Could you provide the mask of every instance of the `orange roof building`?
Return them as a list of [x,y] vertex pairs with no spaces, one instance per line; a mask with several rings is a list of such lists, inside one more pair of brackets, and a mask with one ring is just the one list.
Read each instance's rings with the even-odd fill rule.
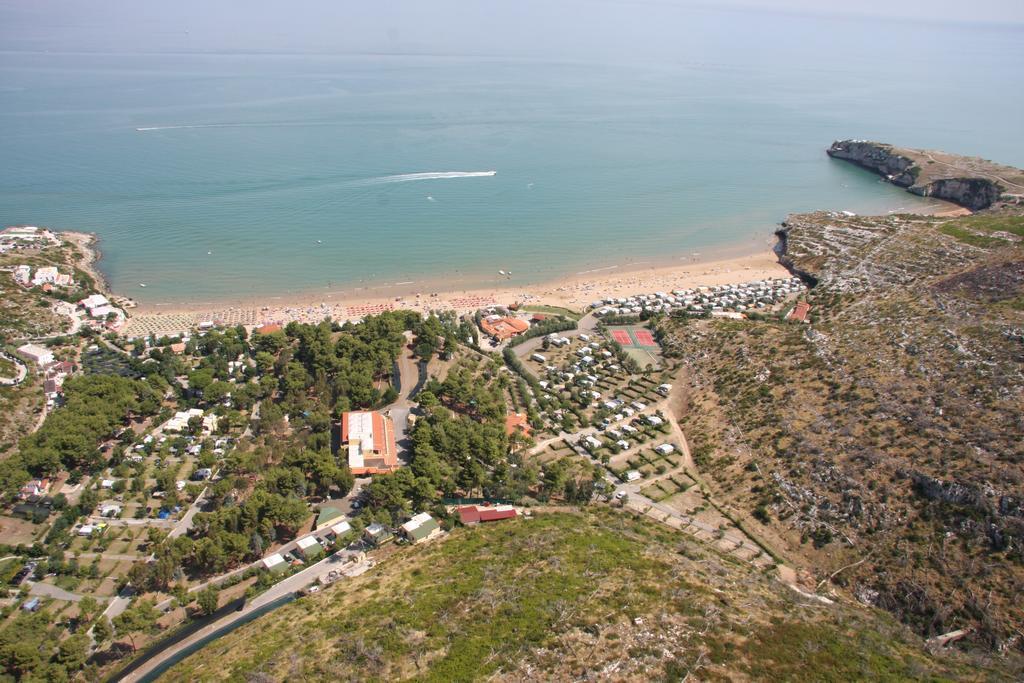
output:
[[811,307],[809,303],[802,301],[797,303],[793,310],[788,314],[788,319],[805,323],[809,321],[807,317],[811,309]]
[[482,319],[480,323],[481,329],[489,336],[497,340],[502,341],[526,332],[529,328],[529,323],[520,319],[509,317],[488,316]]
[[509,436],[518,431],[529,437],[531,433],[531,429],[529,424],[527,415],[524,413],[512,413],[506,416],[505,426],[506,432]]
[[280,324],[272,323],[268,323],[262,325],[254,330],[257,334],[270,334],[278,332],[281,332],[283,328]]
[[390,417],[385,417],[378,412],[357,411],[343,413],[341,421],[341,446],[346,452],[349,466],[353,474],[358,476],[393,472],[398,469],[397,453],[393,422]]

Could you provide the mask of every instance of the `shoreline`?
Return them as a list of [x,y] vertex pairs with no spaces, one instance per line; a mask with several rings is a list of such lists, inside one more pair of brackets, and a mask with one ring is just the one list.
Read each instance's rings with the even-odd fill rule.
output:
[[[207,321],[220,325],[258,326],[267,323],[318,322],[327,317],[339,321],[352,320],[389,310],[413,310],[423,313],[446,311],[466,313],[491,305],[555,306],[580,310],[596,299],[695,287],[739,283],[776,277],[790,277],[789,271],[778,262],[774,232],[742,243],[720,246],[705,252],[601,267],[565,274],[534,283],[462,287],[445,285],[443,280],[374,284],[323,291],[311,291],[203,302],[144,303],[112,291],[98,264],[102,257],[95,232],[61,231],[85,254],[80,266],[94,278],[98,289],[109,297],[124,300],[132,310],[122,334],[130,337],[184,333]],[[937,199],[933,208],[920,215],[951,216],[970,214],[968,209]]]
[[704,261],[617,271],[613,273],[576,274],[543,283],[520,287],[492,288],[441,291],[428,294],[401,296],[295,297],[264,301],[263,305],[182,308],[152,312],[147,309],[134,312],[122,334],[131,337],[154,335],[160,336],[187,331],[206,321],[219,325],[257,326],[268,323],[285,324],[292,321],[316,323],[328,317],[338,321],[353,320],[389,310],[413,310],[422,313],[452,311],[462,314],[492,305],[553,306],[581,310],[594,300],[610,296],[625,297],[635,294],[790,277],[790,273],[779,261],[772,247],[765,246],[752,254]]

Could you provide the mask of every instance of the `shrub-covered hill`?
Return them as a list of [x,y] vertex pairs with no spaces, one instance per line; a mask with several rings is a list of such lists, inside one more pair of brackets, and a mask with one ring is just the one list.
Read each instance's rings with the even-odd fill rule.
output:
[[825,605],[803,597],[747,565],[715,553],[676,532],[607,508],[583,514],[555,513],[488,526],[461,528],[425,546],[402,549],[370,572],[290,604],[243,627],[176,665],[163,679],[176,681],[467,680],[680,680],[688,674],[699,680],[778,680],[804,678],[810,671],[817,680],[956,678],[983,678],[985,670],[928,657],[915,637],[882,612],[859,606]]
[[815,574],[815,582],[889,611],[928,637],[966,627],[975,646],[1020,653],[1024,613],[1019,599],[1024,574],[1024,217],[1003,210],[955,218],[898,215],[874,217],[821,213],[791,216],[781,232],[784,262],[815,284],[806,299],[811,306],[809,325],[780,320],[732,321],[664,321],[660,332],[688,368],[678,386],[687,390],[680,412],[700,469],[717,494],[760,533],[772,537],[791,560]]

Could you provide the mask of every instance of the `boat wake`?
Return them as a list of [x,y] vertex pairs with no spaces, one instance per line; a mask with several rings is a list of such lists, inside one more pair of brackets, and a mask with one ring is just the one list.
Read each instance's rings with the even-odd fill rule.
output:
[[214,128],[243,127],[257,126],[262,124],[230,123],[221,123],[219,124],[204,124],[182,125],[152,126],[134,128],[138,132],[144,132],[157,131]]
[[466,178],[483,177],[491,177],[496,175],[496,171],[475,171],[465,172],[459,171],[415,173],[392,175],[370,178],[357,183],[361,185],[372,185],[398,183],[427,180],[436,180]]

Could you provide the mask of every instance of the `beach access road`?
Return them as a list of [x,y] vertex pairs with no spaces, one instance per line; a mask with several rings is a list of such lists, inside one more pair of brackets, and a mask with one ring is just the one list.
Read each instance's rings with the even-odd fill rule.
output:
[[412,396],[419,386],[420,374],[420,368],[419,359],[414,356],[412,346],[413,339],[412,332],[405,332],[406,342],[395,361],[398,388],[398,398],[383,410],[391,417],[394,426],[395,438],[398,459],[402,465],[409,465],[409,444],[407,432],[409,412],[412,406]]
[[248,601],[242,609],[228,614],[181,641],[176,643],[152,657],[141,666],[120,680],[124,683],[128,683],[141,680],[149,673],[184,650],[215,633],[243,619],[253,612],[289,594],[294,593],[316,582],[322,578],[326,581],[331,571],[338,571],[349,558],[345,553],[337,553],[279,582],[263,593]]

